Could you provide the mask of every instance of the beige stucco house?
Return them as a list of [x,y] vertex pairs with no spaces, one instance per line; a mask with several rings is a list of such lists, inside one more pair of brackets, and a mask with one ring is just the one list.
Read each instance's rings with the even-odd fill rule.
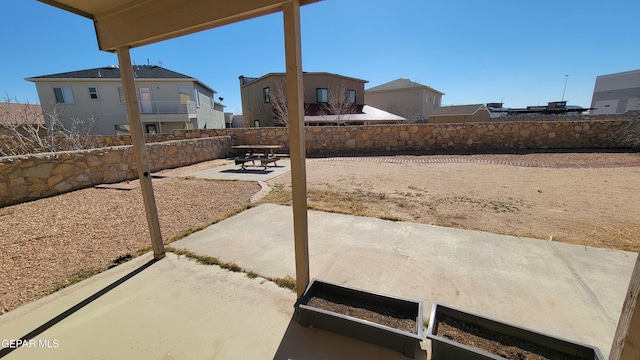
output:
[[378,86],[370,88],[365,91],[365,103],[369,105],[403,117],[411,121],[426,121],[429,114],[439,107],[440,107],[443,93],[430,87],[412,81],[408,79],[401,78]]
[[[72,119],[96,119],[90,134],[102,135],[129,134],[129,128],[125,98],[120,75],[120,69],[116,66],[105,67],[33,77],[25,79],[35,83],[44,114],[58,112],[64,126],[71,126]],[[215,90],[195,78],[169,70],[160,66],[150,65],[134,65],[133,67],[142,125],[145,133],[167,133],[176,129],[225,128],[223,106],[214,101]]]
[[446,106],[436,109],[429,115],[428,120],[429,123],[452,123],[475,122],[487,122],[491,120],[491,114],[485,104],[472,104],[468,105]]
[[636,70],[597,76],[594,88],[591,104],[591,113],[599,115],[624,113],[628,111],[640,111],[640,69]]

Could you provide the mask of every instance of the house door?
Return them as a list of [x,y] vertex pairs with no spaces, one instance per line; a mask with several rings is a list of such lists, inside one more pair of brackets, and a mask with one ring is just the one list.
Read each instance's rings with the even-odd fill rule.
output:
[[143,87],[139,88],[140,102],[140,106],[142,114],[143,113],[152,113],[152,107],[150,89],[148,88],[141,88]]

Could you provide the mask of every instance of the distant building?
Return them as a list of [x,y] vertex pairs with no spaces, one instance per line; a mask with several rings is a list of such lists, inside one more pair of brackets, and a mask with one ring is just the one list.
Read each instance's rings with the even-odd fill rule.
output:
[[38,128],[39,135],[46,135],[46,131],[44,119],[42,112],[41,106],[37,104],[29,104],[10,102],[0,102],[0,136],[10,135],[14,135],[14,130],[19,132],[24,135],[28,134],[28,127]]
[[443,93],[430,87],[412,81],[408,79],[401,78],[365,90],[365,103],[371,106],[384,110],[412,121],[425,121],[430,114],[436,109],[440,107]]
[[432,111],[428,118],[428,123],[453,123],[476,122],[487,122],[491,120],[490,112],[484,104],[469,104],[471,105],[448,106],[440,107]]
[[[304,90],[305,125],[321,126],[326,125],[360,125],[404,122],[404,118],[370,106],[366,106],[364,102],[364,84],[368,81],[336,74],[321,72],[304,72],[303,76]],[[240,82],[244,127],[264,127],[287,126],[287,102],[285,73],[270,73],[258,78],[239,76]]]
[[624,113],[628,111],[640,111],[640,69],[626,72],[597,76],[592,99],[591,106],[593,114],[617,114]]
[[506,117],[534,117],[544,115],[579,115],[591,109],[584,108],[580,106],[568,105],[566,101],[556,101],[554,102],[550,102],[545,106],[528,106],[525,108],[504,108],[502,103],[489,103],[486,105],[491,114],[491,118]]
[[366,125],[387,124],[402,123],[406,122],[406,119],[402,117],[368,105],[364,105],[359,113],[345,114],[339,118],[335,115],[309,115],[305,116],[305,125],[317,126],[341,124],[348,125]]
[[230,112],[226,112],[224,113],[225,121],[225,127],[228,128],[240,128],[244,127],[242,116],[243,115],[234,115],[234,114]]
[[[216,91],[195,78],[153,65],[134,65],[133,68],[142,124],[144,133],[167,133],[176,129],[186,129],[225,128],[223,105],[214,101]],[[125,98],[120,75],[120,69],[115,66],[102,67],[34,77],[25,79],[35,83],[42,106],[42,110],[46,114],[56,111],[60,112],[61,120],[65,126],[69,126],[72,118],[84,119],[92,116],[98,119],[90,134],[100,135],[129,134],[129,128]]]

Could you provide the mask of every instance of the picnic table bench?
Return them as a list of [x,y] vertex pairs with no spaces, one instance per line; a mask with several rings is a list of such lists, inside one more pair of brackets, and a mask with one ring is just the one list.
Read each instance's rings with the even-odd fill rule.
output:
[[234,160],[236,165],[241,165],[241,170],[246,170],[248,161],[255,165],[257,161],[266,171],[268,164],[273,163],[277,166],[276,161],[280,158],[274,157],[246,157],[242,158],[237,156]]
[[244,157],[235,157],[234,160],[236,165],[240,165],[242,170],[246,170],[248,166],[262,166],[266,170],[269,164],[272,163],[277,166],[276,161],[281,157],[275,156],[274,151],[283,147],[280,145],[259,145],[239,145],[231,147],[237,150],[243,150],[244,154]]

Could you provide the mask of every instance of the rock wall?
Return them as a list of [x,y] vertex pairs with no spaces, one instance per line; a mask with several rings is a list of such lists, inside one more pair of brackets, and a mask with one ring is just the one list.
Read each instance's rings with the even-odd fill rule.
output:
[[[4,157],[0,159],[0,207],[105,183],[114,183],[138,178],[136,169],[133,146],[115,146],[96,149]],[[151,143],[146,145],[151,171],[157,171],[224,157],[230,152],[231,138],[227,136],[198,139],[168,141],[161,143]]]
[[[640,113],[636,112],[619,115],[588,116],[547,119],[536,119],[512,121],[496,121],[481,123],[439,124],[404,124],[392,125],[307,127],[305,136],[307,155],[313,155],[364,153],[434,152],[445,151],[478,151],[528,149],[570,149],[593,148],[614,148],[621,147],[619,139],[621,129],[632,121],[640,121]],[[288,130],[284,128],[239,128],[232,129],[181,131],[174,132],[171,136],[184,137],[193,137],[227,135],[231,136],[234,144],[282,144],[285,152],[288,147]]]
[[[622,130],[632,121],[640,121],[640,112],[632,112],[622,115],[580,116],[561,118],[452,124],[404,124],[392,125],[307,127],[305,136],[307,155],[386,153],[423,153],[445,151],[477,151],[527,149],[549,149],[615,148],[621,147],[619,139]],[[89,150],[48,153],[0,158],[0,207],[6,205],[56,194],[102,183],[111,183],[137,178],[137,173],[129,136],[97,136],[92,139],[98,148]],[[233,128],[235,129],[177,130],[169,134],[158,134],[145,136],[152,171],[182,166],[207,160],[228,157],[233,144],[278,144],[283,146],[282,152],[288,152],[289,141],[287,128]]]

